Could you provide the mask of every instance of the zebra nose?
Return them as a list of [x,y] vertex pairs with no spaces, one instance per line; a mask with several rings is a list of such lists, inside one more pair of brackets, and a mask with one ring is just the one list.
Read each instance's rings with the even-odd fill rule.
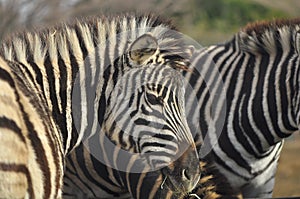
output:
[[182,169],[181,179],[183,188],[186,192],[188,192],[194,189],[198,183],[200,179],[200,170],[199,165],[198,163],[197,167],[194,167]]
[[182,169],[180,168],[178,172],[173,172],[168,168],[164,168],[162,171],[164,177],[163,182],[161,185],[161,188],[167,187],[174,192],[189,192],[193,190],[197,184],[200,179],[200,170],[197,168],[192,168],[194,169],[188,168]]
[[[193,152],[195,151],[188,150],[177,160],[173,162],[168,166],[162,169],[162,173],[164,177],[163,183],[162,184],[167,186],[170,189],[175,192],[189,192],[193,190],[198,183],[200,179],[200,175],[201,173],[199,160],[198,155]],[[161,186],[162,189],[165,186]]]
[[183,169],[182,172],[182,177],[183,181],[188,181],[192,179],[193,175],[193,174],[190,170],[189,168],[185,168],[187,169]]

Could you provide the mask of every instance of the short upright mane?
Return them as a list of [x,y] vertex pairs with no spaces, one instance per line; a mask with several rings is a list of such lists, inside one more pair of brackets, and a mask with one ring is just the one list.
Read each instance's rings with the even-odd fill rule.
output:
[[[181,69],[186,69],[185,65],[189,65],[187,59],[190,55],[189,48],[183,48],[184,44],[183,38],[181,34],[176,34],[176,28],[170,21],[154,15],[136,15],[127,13],[115,16],[100,16],[92,17],[76,20],[70,23],[62,23],[55,26],[33,31],[29,31],[13,34],[2,41],[0,48],[0,55],[4,57],[8,60],[17,60],[21,62],[27,62],[29,57],[34,57],[35,61],[42,61],[51,53],[55,56],[54,54],[63,54],[68,51],[77,52],[78,46],[79,44],[83,50],[82,52],[85,53],[85,49],[89,46],[96,46],[108,43],[109,42],[113,42],[122,47],[122,51],[127,49],[122,46],[127,46],[133,41],[143,34],[150,32],[154,37],[158,39],[158,45],[161,50],[172,50],[174,56],[169,56],[167,59],[174,62],[173,67]],[[119,36],[117,35],[121,35],[124,43],[118,42]],[[133,34],[125,33],[127,32],[132,32]],[[120,51],[118,55],[124,53]],[[183,60],[183,64],[177,64],[182,62]],[[76,56],[81,58],[81,55]],[[71,50],[67,48],[72,48]]]
[[269,21],[261,21],[247,24],[242,30],[244,32],[248,34],[250,34],[254,32],[259,35],[264,33],[267,30],[274,31],[280,28],[296,26],[299,26],[300,22],[300,18],[296,18],[294,19],[280,19]]
[[242,49],[249,52],[254,53],[273,53],[279,50],[287,50],[294,49],[295,45],[295,37],[296,33],[300,30],[300,18],[293,19],[280,19],[268,21],[264,21],[251,23],[247,25],[243,28],[241,30],[237,35],[239,44]]

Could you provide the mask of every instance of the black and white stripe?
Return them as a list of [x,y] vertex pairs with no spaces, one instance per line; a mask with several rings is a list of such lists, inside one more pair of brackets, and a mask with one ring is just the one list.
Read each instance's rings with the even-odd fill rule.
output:
[[63,171],[63,149],[60,135],[52,132],[57,132],[57,128],[48,111],[42,108],[43,106],[42,101],[38,93],[33,90],[29,89],[29,84],[23,74],[24,65],[19,63],[7,62],[1,58],[0,62],[0,95],[1,97],[0,102],[1,106],[0,117],[1,148],[0,159],[0,196],[6,198],[57,198],[61,196],[61,191]]
[[[166,189],[158,189],[157,184],[162,184],[162,175],[165,180],[164,184],[169,190],[189,192],[195,187],[200,177],[200,166],[195,144],[186,120],[184,105],[184,86],[179,71],[186,68],[191,50],[183,43],[180,35],[175,33],[172,27],[155,17],[144,16],[138,17],[129,15],[109,18],[95,18],[84,21],[78,21],[71,25],[64,25],[35,32],[27,32],[15,35],[3,42],[1,55],[11,63],[1,60],[1,97],[0,124],[1,135],[8,134],[7,138],[1,139],[0,166],[0,194],[5,197],[54,198],[61,197],[61,190],[64,162],[67,156],[67,171],[64,192],[65,196],[76,196],[75,189],[92,190],[86,197],[95,197],[94,189],[101,189],[101,197],[122,195],[128,193],[137,198],[152,197],[164,193]],[[101,158],[101,164],[94,165],[94,158]],[[14,184],[13,180],[16,175],[20,177]],[[134,174],[135,169],[145,174]],[[82,183],[77,184],[78,176]]]
[[215,161],[219,169],[230,181],[234,187],[241,188],[245,197],[270,197],[273,191],[275,174],[278,160],[283,143],[283,139],[289,136],[299,128],[299,107],[299,38],[300,20],[294,20],[280,21],[265,22],[248,26],[235,35],[232,40],[223,44],[210,46],[195,52],[191,66],[193,73],[185,73],[186,78],[193,90],[195,97],[190,93],[186,99],[188,120],[192,123],[191,130],[200,129],[204,138],[204,144],[200,152],[200,157],[204,157],[208,153],[214,156]]

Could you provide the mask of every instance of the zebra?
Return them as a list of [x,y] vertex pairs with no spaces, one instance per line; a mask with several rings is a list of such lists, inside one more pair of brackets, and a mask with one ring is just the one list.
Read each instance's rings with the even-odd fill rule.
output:
[[[127,172],[122,172],[119,170],[108,168],[106,164],[99,160],[98,157],[91,153],[89,144],[82,143],[69,153],[66,159],[66,167],[64,175],[64,189],[63,187],[64,198],[149,198],[196,198],[203,197],[209,199],[224,198],[241,198],[240,192],[229,185],[226,178],[211,164],[211,160],[206,159],[199,162],[200,168],[203,178],[200,179],[197,185],[192,191],[180,190],[176,186],[172,188],[178,191],[174,191],[164,184],[169,180],[167,179],[162,172],[160,175],[155,175],[151,172],[143,172],[142,175],[125,171]],[[200,137],[194,137],[198,152],[201,145],[201,143],[199,143]],[[187,150],[185,155],[189,155],[194,151]],[[91,143],[94,146],[98,146],[98,144]],[[147,182],[152,178],[151,183]],[[106,176],[104,176],[104,170]],[[100,139],[96,136],[98,140]]]
[[[161,190],[170,190],[175,193],[193,191],[200,178],[200,165],[194,137],[187,124],[184,106],[184,86],[180,70],[188,70],[188,61],[191,54],[190,47],[184,43],[181,35],[176,33],[172,25],[154,16],[123,15],[111,17],[99,17],[76,21],[72,24],[65,24],[32,32],[20,33],[9,37],[2,43],[0,65],[0,100],[1,104],[0,119],[1,144],[0,161],[0,196],[6,198],[61,198],[66,157],[86,147],[93,156],[101,159],[101,172],[91,171],[90,175],[96,174],[96,178],[101,180],[106,191],[114,196],[123,195],[127,192],[135,198],[150,196]],[[156,184],[157,176],[163,176],[160,184],[166,189],[157,189]],[[83,162],[75,162],[79,167],[91,159],[83,155]],[[143,182],[136,182],[136,175],[144,177]],[[145,186],[151,192],[139,193]]]
[[233,187],[241,189],[244,197],[271,197],[274,189],[275,175],[277,166],[284,140],[299,129],[300,115],[299,75],[300,63],[299,55],[300,49],[300,19],[278,20],[258,22],[247,25],[234,35],[232,39],[226,42],[196,50],[191,60],[190,72],[183,71],[185,78],[193,89],[193,93],[186,93],[186,102],[187,106],[186,111],[191,130],[200,129],[203,139],[203,145],[199,153],[200,159],[210,154],[221,173],[227,177]]

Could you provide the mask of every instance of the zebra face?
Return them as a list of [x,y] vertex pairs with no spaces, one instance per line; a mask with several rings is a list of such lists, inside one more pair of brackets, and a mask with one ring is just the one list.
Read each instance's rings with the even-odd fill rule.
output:
[[[200,176],[200,171],[199,160],[193,137],[187,124],[184,107],[184,90],[183,79],[179,71],[175,70],[173,65],[175,62],[163,60],[159,50],[157,41],[150,35],[143,35],[133,43],[129,56],[134,66],[124,72],[121,78],[118,79],[110,97],[114,101],[107,106],[105,120],[105,131],[112,142],[120,148],[136,155],[136,158],[143,159],[144,167],[151,171],[157,171],[158,174],[164,176],[163,186],[176,192],[189,192],[195,187],[199,180]],[[173,56],[177,64],[180,58]],[[130,172],[136,172],[131,168]]]

